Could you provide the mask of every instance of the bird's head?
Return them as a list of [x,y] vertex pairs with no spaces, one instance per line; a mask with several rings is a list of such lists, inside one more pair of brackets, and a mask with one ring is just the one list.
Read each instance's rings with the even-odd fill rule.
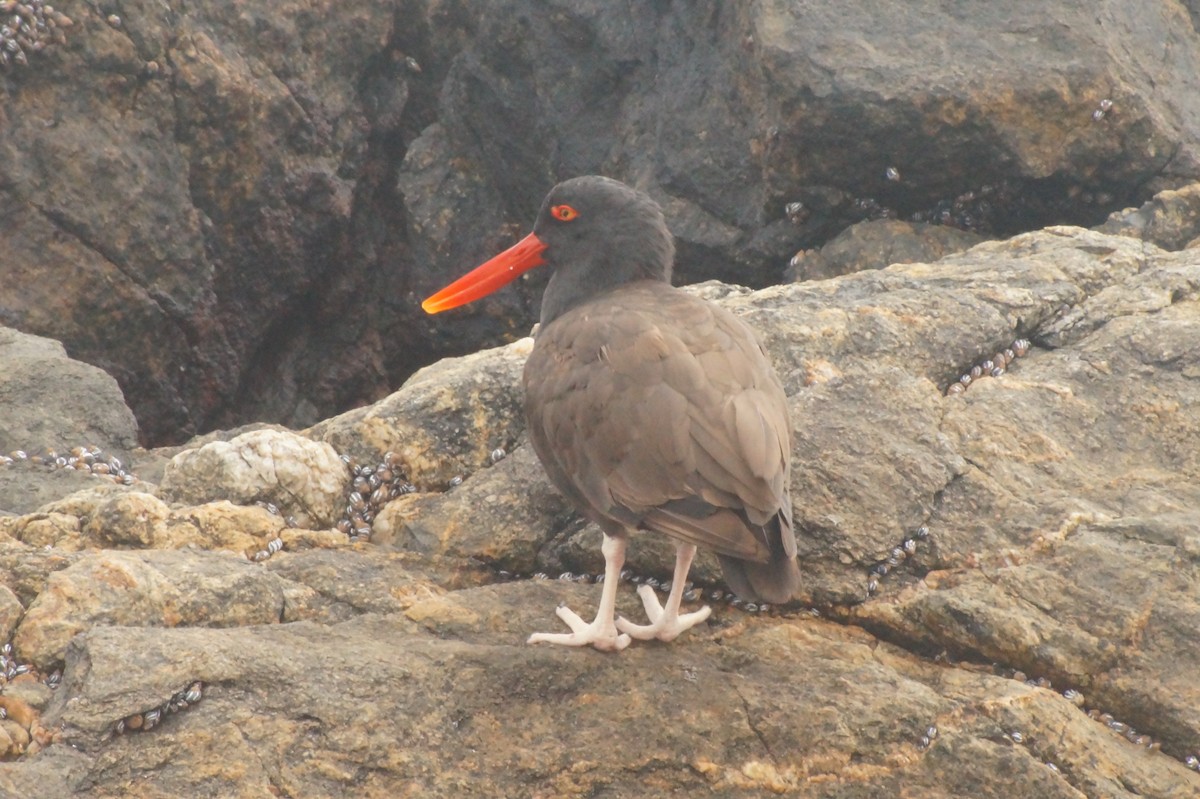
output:
[[543,298],[541,321],[544,326],[575,305],[619,286],[637,280],[669,281],[674,258],[674,243],[658,204],[645,194],[615,180],[598,176],[585,176],[564,181],[553,188],[544,201],[531,234],[428,299],[421,305],[428,313],[435,313],[468,303],[493,292],[535,266],[548,265],[554,271]]

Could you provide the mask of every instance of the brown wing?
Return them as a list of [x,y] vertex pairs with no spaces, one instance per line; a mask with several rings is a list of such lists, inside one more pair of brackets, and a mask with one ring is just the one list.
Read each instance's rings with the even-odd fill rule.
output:
[[795,553],[788,485],[791,430],[782,386],[752,331],[729,312],[660,283],[633,283],[563,315],[540,332],[525,371],[526,407],[531,440],[553,482],[588,516],[610,530],[615,525],[653,529],[734,558],[765,562],[781,547],[789,558]]

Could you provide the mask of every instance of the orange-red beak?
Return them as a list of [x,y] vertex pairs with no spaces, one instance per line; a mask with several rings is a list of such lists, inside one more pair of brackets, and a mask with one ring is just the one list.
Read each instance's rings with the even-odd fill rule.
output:
[[528,270],[546,263],[542,255],[547,246],[533,232],[517,243],[425,300],[421,306],[427,313],[434,314],[466,304],[490,294],[511,282]]

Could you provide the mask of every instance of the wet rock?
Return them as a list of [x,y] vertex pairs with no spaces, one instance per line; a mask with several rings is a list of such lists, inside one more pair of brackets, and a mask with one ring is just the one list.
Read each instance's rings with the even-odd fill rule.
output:
[[1200,236],[1200,182],[1179,189],[1160,192],[1140,207],[1113,212],[1105,222],[1096,229],[1106,233],[1129,236],[1147,241],[1167,250],[1178,250],[1197,246]]
[[786,278],[795,281],[821,279],[868,269],[879,269],[895,263],[933,262],[947,255],[966,250],[986,239],[977,234],[945,226],[889,220],[873,220],[852,225],[818,250],[800,251],[789,263]]
[[273,430],[259,430],[240,435],[228,442],[218,441],[177,454],[166,467],[160,486],[160,494],[168,502],[193,504],[224,499],[244,505],[259,501],[276,503],[284,515],[294,515],[303,526],[332,526],[340,512],[347,476],[346,467],[332,447],[292,433]]

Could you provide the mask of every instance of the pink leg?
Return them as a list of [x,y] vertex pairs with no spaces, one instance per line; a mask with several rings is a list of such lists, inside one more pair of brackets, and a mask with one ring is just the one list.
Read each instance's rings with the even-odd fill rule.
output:
[[681,543],[677,546],[676,561],[671,589],[665,607],[661,605],[653,589],[646,585],[639,586],[638,592],[651,623],[647,625],[635,625],[623,618],[616,621],[617,628],[623,633],[641,640],[658,639],[664,641],[671,641],[684,631],[709,617],[712,609],[705,605],[701,610],[680,615],[679,611],[687,575],[696,552],[695,545]]
[[528,643],[544,642],[561,645],[576,646],[592,645],[601,651],[620,651],[630,644],[630,635],[619,634],[614,620],[616,596],[620,573],[625,559],[626,541],[623,537],[613,537],[605,534],[601,548],[605,558],[605,575],[600,602],[594,622],[587,624],[574,612],[564,605],[560,605],[556,610],[557,615],[572,629],[572,633],[534,633],[528,639]]

